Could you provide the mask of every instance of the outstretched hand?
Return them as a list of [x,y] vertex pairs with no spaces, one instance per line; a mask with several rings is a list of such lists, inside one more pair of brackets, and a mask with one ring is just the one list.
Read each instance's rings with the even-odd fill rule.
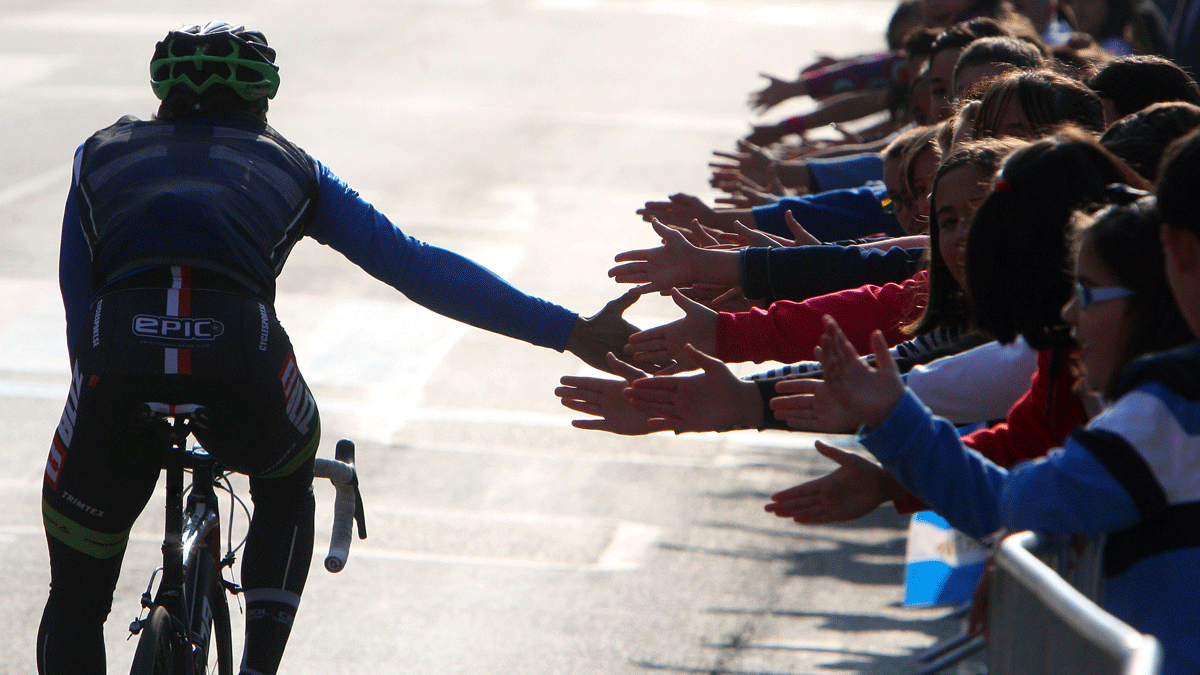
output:
[[770,513],[804,524],[816,524],[844,522],[859,518],[904,492],[887,471],[870,460],[816,440],[816,451],[840,465],[837,469],[822,477],[771,495],[771,501],[763,508]]
[[698,248],[718,247],[722,245],[721,242],[714,233],[723,234],[723,232],[716,230],[711,230],[702,225],[698,220],[693,219],[685,226],[678,228],[673,228],[682,233],[689,243]]
[[784,193],[776,194],[770,194],[763,190],[756,187],[750,187],[740,183],[736,185],[724,184],[716,187],[727,192],[727,196],[714,198],[714,202],[725,208],[740,210],[745,210],[776,203]]
[[787,130],[782,124],[766,124],[764,125],[752,125],[751,132],[743,139],[747,142],[755,145],[762,146],[774,144],[789,134]]
[[739,221],[735,223],[735,232],[722,234],[722,240],[743,247],[752,247],[775,248],[788,246],[790,242],[780,237],[761,231],[748,228]]
[[824,381],[816,378],[798,378],[778,381],[775,392],[788,395],[771,398],[770,405],[776,418],[786,423],[789,428],[809,432],[837,434],[852,432],[857,426],[855,416],[848,412],[833,397]]
[[790,246],[820,245],[823,243],[804,228],[795,218],[791,210],[787,210],[784,215],[785,219],[785,223],[794,238]]
[[636,211],[646,222],[652,222],[656,219],[668,225],[675,227],[687,227],[694,219],[707,226],[715,225],[715,211],[697,197],[681,193],[669,195],[668,202],[647,202],[644,207]]
[[711,161],[709,165],[714,170],[713,181],[724,181],[736,176],[744,177],[758,186],[770,186],[777,180],[774,158],[761,148],[744,140],[738,140],[737,145],[737,152],[714,151],[714,155],[728,161]]
[[821,362],[829,394],[856,422],[877,425],[885,421],[904,394],[905,386],[885,339],[879,330],[871,334],[870,341],[875,357],[876,366],[872,367],[863,362],[834,319],[829,316],[824,316],[825,329],[816,356]]
[[632,406],[647,416],[647,424],[657,430],[669,430],[677,432],[723,431],[733,429],[758,428],[762,417],[762,400],[756,384],[737,378],[724,363],[701,352],[690,345],[685,345],[685,354],[689,363],[701,369],[699,374],[687,376],[659,376],[635,380],[626,392]]
[[657,374],[670,374],[693,369],[692,360],[685,348],[688,344],[705,353],[715,353],[718,313],[686,297],[677,289],[672,289],[671,294],[675,302],[685,313],[684,317],[673,322],[639,332],[630,336],[624,350],[635,363],[658,364],[674,361],[674,365],[660,370]]
[[620,352],[627,343],[630,336],[637,333],[639,329],[631,324],[623,318],[623,312],[635,303],[640,295],[632,290],[606,304],[597,314],[587,318],[581,316],[577,317],[565,345],[565,350],[574,354],[590,366],[602,370],[609,371],[610,366],[606,358],[608,352]]
[[768,85],[761,90],[751,94],[748,103],[752,110],[761,113],[790,98],[803,95],[805,91],[801,83],[781,79],[761,72],[760,76],[768,79]]
[[608,274],[618,282],[640,284],[629,292],[639,294],[654,292],[663,292],[675,287],[687,287],[696,281],[696,252],[701,250],[689,242],[687,237],[678,230],[666,226],[657,219],[652,219],[652,226],[662,239],[663,245],[655,248],[629,251],[617,254],[613,260],[625,264],[618,265],[609,270]]
[[631,405],[624,391],[634,382],[647,377],[646,373],[616,358],[612,353],[607,353],[606,360],[610,371],[624,378],[620,380],[587,377],[565,376],[560,379],[561,386],[555,389],[555,394],[565,408],[597,417],[592,419],[578,419],[572,421],[572,426],[581,429],[606,431],[622,435],[641,435],[651,433],[658,429],[648,424],[648,416]]

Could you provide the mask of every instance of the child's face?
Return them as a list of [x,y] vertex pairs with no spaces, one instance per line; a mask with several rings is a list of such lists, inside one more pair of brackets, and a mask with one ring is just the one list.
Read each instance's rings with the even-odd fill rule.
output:
[[913,213],[911,220],[911,230],[906,230],[906,234],[920,234],[928,230],[930,220],[929,207],[930,187],[937,168],[937,157],[932,148],[928,146],[912,161],[912,179]]
[[930,110],[932,121],[937,122],[948,118],[953,113],[953,70],[962,49],[944,49],[936,54],[930,64],[929,72],[930,94]]
[[969,91],[971,87],[979,83],[990,79],[1014,69],[1012,65],[1005,63],[979,63],[964,66],[955,74],[954,85],[954,99],[961,99],[963,95]]
[[919,125],[925,125],[931,123],[930,94],[929,77],[926,75],[918,78],[914,83],[910,93],[911,107],[911,114],[915,123]]
[[1200,249],[1200,242],[1188,229],[1165,224],[1160,227],[1160,239],[1163,245],[1165,273],[1175,301],[1194,336],[1200,336],[1200,285],[1197,281],[1196,267],[1197,253]]
[[[1114,375],[1127,343],[1129,326],[1127,316],[1130,297],[1120,297],[1104,300],[1094,299],[1086,309],[1077,293],[1063,308],[1062,316],[1072,326],[1071,333],[1078,346],[1078,355],[1084,366],[1087,385],[1092,391],[1103,391]],[[1088,290],[1120,286],[1120,282],[1104,265],[1086,233],[1078,251],[1076,263],[1076,282]]]
[[895,210],[895,215],[903,231],[907,234],[913,231],[913,208],[912,199],[907,190],[903,178],[903,162],[899,159],[885,159],[883,163],[883,179],[887,190],[887,194]]
[[965,288],[965,248],[969,231],[975,212],[990,192],[992,175],[975,165],[962,165],[943,174],[935,187],[936,193],[937,213],[933,214],[933,221],[938,229],[938,250],[951,274],[960,287]]
[[995,137],[1033,138],[1034,134],[1032,126],[1020,105],[1018,98],[1014,95],[1009,97],[1000,108],[994,132]]

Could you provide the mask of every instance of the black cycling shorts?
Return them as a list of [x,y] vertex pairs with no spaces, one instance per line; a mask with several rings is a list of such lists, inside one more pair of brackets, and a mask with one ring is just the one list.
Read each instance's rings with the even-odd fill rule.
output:
[[151,431],[139,419],[145,402],[202,404],[211,413],[210,429],[199,437],[206,449],[230,469],[265,478],[287,476],[313,458],[319,438],[319,418],[315,402],[297,367],[291,345],[270,304],[252,297],[222,278],[183,266],[145,272],[119,283],[92,303],[90,327],[76,344],[71,391],[51,447],[45,473],[43,510],[48,534],[91,556],[102,559],[122,552],[132,524],[149,499],[163,463]]

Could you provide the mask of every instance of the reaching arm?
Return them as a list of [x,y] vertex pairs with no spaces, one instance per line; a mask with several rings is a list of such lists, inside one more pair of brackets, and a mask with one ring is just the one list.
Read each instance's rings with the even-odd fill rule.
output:
[[647,222],[658,220],[667,225],[680,228],[688,228],[693,220],[699,221],[703,226],[726,232],[734,232],[735,224],[739,222],[749,227],[756,228],[753,212],[748,209],[713,209],[694,196],[681,193],[669,195],[668,202],[648,202],[636,212]]
[[922,273],[900,284],[887,284],[881,287],[866,286],[811,298],[802,302],[779,301],[772,303],[767,310],[754,309],[747,312],[721,313],[717,318],[714,338],[717,357],[728,362],[741,361],[761,362],[770,360],[788,363],[810,359],[823,331],[822,316],[832,315],[842,322],[855,345],[865,349],[871,332],[882,330],[890,346],[909,339],[903,328],[922,304],[926,290],[927,276]]
[[748,142],[757,145],[770,145],[791,134],[803,135],[806,130],[818,128],[831,124],[856,120],[884,110],[888,91],[885,87],[875,90],[860,92],[850,92],[834,95],[815,110],[807,114],[789,118],[777,123],[753,126],[751,133],[744,139]]
[[397,289],[413,301],[440,314],[488,331],[560,351],[569,350],[594,367],[608,368],[603,355],[609,351],[619,351],[636,328],[621,319],[621,312],[637,299],[631,294],[609,303],[601,312],[587,319],[553,303],[522,292],[497,275],[466,257],[408,236],[325,167],[317,163],[320,188],[317,211],[306,234],[335,249],[376,278]]
[[857,238],[883,233],[893,237],[905,234],[894,214],[886,213],[881,206],[887,196],[886,189],[880,181],[858,187],[825,191],[817,194],[783,198],[774,204],[750,209],[754,217],[749,221],[737,216],[746,225],[762,231],[786,237],[792,236],[785,222],[785,213],[791,211],[796,220],[818,240],[826,242]]
[[934,415],[904,386],[879,334],[872,339],[877,368],[866,365],[831,319],[821,342],[820,358],[826,374],[827,392],[866,425],[860,432],[859,441],[905,486],[959,529],[979,539],[1004,526],[1017,529],[1038,529],[1061,533],[1082,532],[1092,535],[1129,526],[1138,519],[1138,509],[1132,497],[1097,457],[1070,439],[1065,449],[1053,450],[1048,456],[1005,469],[964,446],[953,424]]
[[639,293],[656,292],[666,292],[673,288],[687,287],[700,283],[729,286],[738,284],[738,252],[733,250],[714,248],[702,248],[691,244],[683,233],[654,220],[651,224],[664,243],[658,248],[637,250],[620,253],[614,259],[621,264],[611,269],[608,274],[618,282],[642,284],[633,290]]
[[922,250],[894,248],[884,251],[851,246],[821,245],[780,248],[749,248],[741,252],[739,275],[742,289],[746,297],[763,298],[770,302],[777,300],[803,301],[810,298],[870,284],[879,286],[890,283],[900,283],[918,273],[921,268]]

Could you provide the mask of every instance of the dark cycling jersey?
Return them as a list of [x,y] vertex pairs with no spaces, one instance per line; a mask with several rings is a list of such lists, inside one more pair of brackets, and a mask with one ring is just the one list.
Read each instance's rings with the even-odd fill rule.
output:
[[270,301],[274,297],[274,280],[313,215],[319,188],[314,163],[308,155],[268,127],[252,123],[216,125],[190,119],[173,123],[143,122],[127,117],[90,137],[81,148],[77,177],[80,224],[89,245],[94,286],[99,289],[128,272],[158,265],[186,265],[217,270]]
[[[322,164],[312,159],[316,179],[316,201],[303,231],[291,231],[288,237],[308,236],[335,249],[371,275],[399,290],[413,301],[452,319],[540,346],[563,351],[577,314],[555,304],[522,292],[487,269],[458,254],[408,236]],[[73,350],[75,338],[85,330],[88,304],[99,289],[94,280],[90,246],[80,214],[86,209],[76,190],[88,146],[86,142],[75,155],[75,175],[64,213],[59,276],[66,311],[68,347]],[[235,129],[255,128],[254,123],[201,120],[192,124]],[[157,125],[178,128],[183,124],[139,122],[123,117],[122,125]],[[247,258],[251,254],[241,249],[227,252],[226,263]],[[152,164],[137,164],[130,169],[133,173],[148,172]],[[201,209],[193,209],[189,217],[206,217]],[[172,189],[179,184],[163,181],[162,188]],[[151,243],[164,243],[150,232]],[[230,245],[241,245],[235,238]]]

